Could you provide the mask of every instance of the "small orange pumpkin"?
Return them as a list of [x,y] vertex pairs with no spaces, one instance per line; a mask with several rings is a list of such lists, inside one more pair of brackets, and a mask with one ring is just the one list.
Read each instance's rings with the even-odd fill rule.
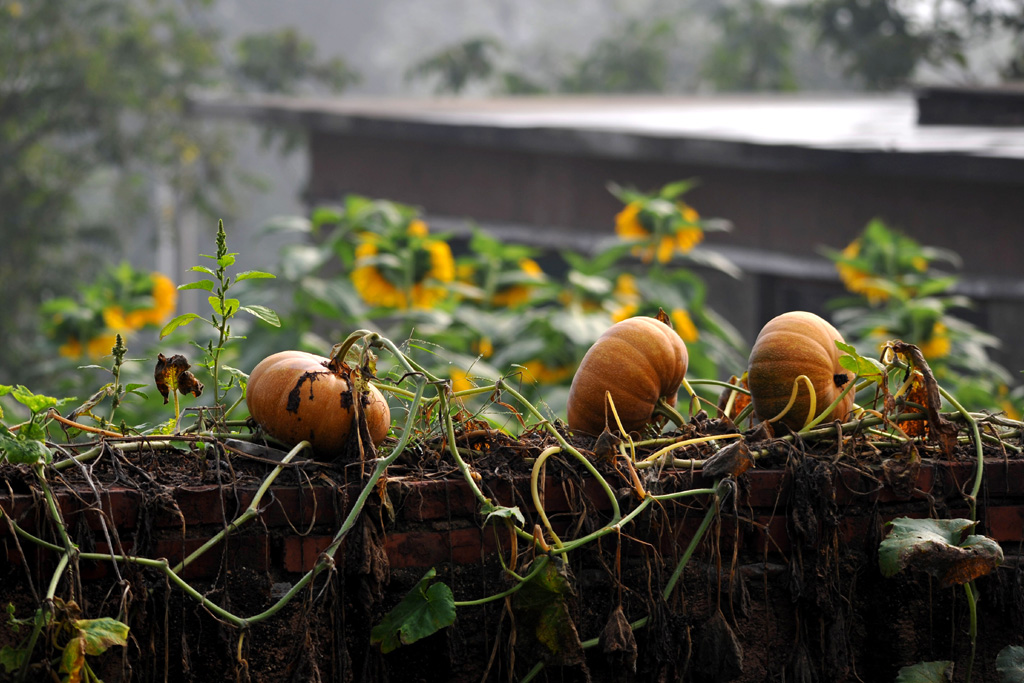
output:
[[[835,346],[835,341],[844,342],[842,335],[829,323],[815,314],[803,311],[795,311],[776,316],[764,326],[756,339],[749,358],[748,382],[755,413],[761,420],[772,420],[784,410],[792,395],[794,383],[801,374],[807,376],[815,390],[815,415],[809,416],[810,394],[804,381],[798,383],[798,392],[794,403],[779,421],[798,431],[811,419],[821,414],[839,395],[853,376],[840,365],[839,358],[844,354]],[[853,407],[854,395],[851,389],[830,415],[828,419],[844,419]]]
[[610,393],[624,429],[628,432],[640,431],[651,422],[658,399],[665,398],[668,405],[675,405],[677,394],[687,369],[688,355],[685,343],[669,325],[656,318],[638,316],[616,323],[606,330],[587,352],[581,362],[571,384],[567,403],[568,423],[571,429],[596,435],[602,432],[606,425],[614,431],[617,427],[610,410],[606,411],[606,390]]
[[[341,453],[353,430],[355,414],[347,367],[322,356],[300,351],[282,351],[265,358],[251,372],[247,386],[246,400],[251,416],[269,435],[291,446],[303,440],[309,440],[318,459],[334,459]],[[390,411],[386,401],[378,389],[370,385],[369,390],[358,397],[371,439],[376,445],[383,441],[390,428]]]

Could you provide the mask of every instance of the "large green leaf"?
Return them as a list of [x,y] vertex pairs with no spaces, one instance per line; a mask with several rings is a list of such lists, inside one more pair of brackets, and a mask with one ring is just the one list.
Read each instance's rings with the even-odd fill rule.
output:
[[247,305],[240,308],[253,315],[267,323],[275,327],[281,327],[280,319],[276,312],[267,307],[259,305]]
[[999,652],[996,659],[996,667],[999,677],[1000,683],[1024,683],[1024,647],[1016,646],[1008,646]]
[[902,667],[899,671],[895,683],[948,683],[952,680],[953,662],[949,661],[936,661],[932,662],[923,662],[910,666]]
[[964,519],[948,519],[944,520],[900,518],[890,522],[892,529],[879,546],[879,565],[883,575],[889,577],[906,568],[923,571],[937,578],[945,585],[963,584],[990,573],[1003,561],[1003,553],[998,543],[989,537],[978,535],[964,536],[965,532],[977,523]]
[[557,561],[549,560],[543,568],[515,594],[513,605],[520,642],[528,642],[534,638],[540,647],[540,653],[547,661],[564,665],[578,664],[583,661],[583,652],[578,633],[568,609],[568,600],[573,592],[567,576],[559,567]]
[[431,583],[436,575],[436,570],[431,568],[412,591],[393,609],[383,619],[371,632],[371,644],[379,645],[382,653],[388,653],[403,645],[410,644],[428,636],[454,623],[456,614],[453,594],[450,588],[442,582]]

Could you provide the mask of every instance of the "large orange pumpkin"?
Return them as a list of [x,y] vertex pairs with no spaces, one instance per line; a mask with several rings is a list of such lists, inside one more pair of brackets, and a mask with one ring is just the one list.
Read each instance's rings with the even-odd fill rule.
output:
[[[806,385],[802,380],[798,383],[798,392],[794,403],[779,421],[797,431],[824,411],[839,395],[853,376],[840,365],[839,359],[843,354],[835,345],[836,341],[844,342],[842,335],[829,323],[814,313],[795,311],[776,316],[764,326],[756,339],[749,358],[748,382],[755,413],[761,420],[771,420],[781,413],[790,400],[795,382],[800,375],[807,376],[815,390],[815,409],[813,417],[808,415],[810,408],[810,394]],[[851,389],[827,419],[845,419],[853,406],[854,395]]]
[[677,394],[687,368],[688,354],[684,342],[670,326],[655,318],[639,316],[621,321],[605,331],[584,356],[571,384],[567,403],[568,423],[571,429],[598,435],[608,426],[613,432],[617,427],[610,410],[606,410],[606,391],[610,392],[617,412],[627,432],[639,431],[652,422],[654,410],[659,399],[664,397],[669,405],[675,405]]
[[347,369],[331,362],[328,358],[300,351],[283,351],[265,358],[251,372],[247,386],[246,399],[251,416],[271,436],[292,446],[304,440],[310,441],[317,459],[334,459],[341,453],[353,430],[355,417],[354,400],[358,399],[372,440],[376,445],[383,440],[390,428],[390,410],[381,392],[371,385],[368,391],[356,398],[347,378]]

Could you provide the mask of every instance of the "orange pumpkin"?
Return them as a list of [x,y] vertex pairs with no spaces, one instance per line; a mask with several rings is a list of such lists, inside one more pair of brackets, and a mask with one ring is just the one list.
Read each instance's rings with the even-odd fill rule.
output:
[[[350,387],[348,368],[321,356],[300,351],[283,351],[265,358],[251,372],[247,386],[246,399],[251,416],[269,435],[291,446],[303,440],[309,440],[318,459],[334,459],[341,453],[354,428],[355,413],[353,403],[356,399]],[[390,430],[390,410],[381,392],[371,385],[368,391],[357,397],[374,445],[380,443]]]
[[617,427],[610,410],[606,410],[606,390],[610,393],[624,429],[628,432],[640,431],[653,420],[653,414],[658,400],[664,397],[669,405],[675,405],[677,394],[687,368],[688,354],[684,342],[670,326],[655,318],[640,316],[618,322],[604,332],[584,356],[572,381],[567,402],[568,423],[571,429],[598,435],[608,426],[613,432]]
[[[802,380],[798,383],[798,392],[794,403],[779,421],[798,431],[811,419],[821,414],[839,395],[854,376],[840,365],[839,358],[844,354],[835,346],[835,341],[844,342],[842,335],[829,323],[814,313],[795,311],[776,316],[764,326],[756,339],[749,358],[748,382],[755,413],[761,420],[772,420],[784,410],[792,395],[794,383],[801,374],[807,376],[815,390],[815,409],[813,417],[808,415],[810,408],[810,394],[806,385]],[[830,414],[829,419],[844,419],[852,409],[854,398],[852,389]]]

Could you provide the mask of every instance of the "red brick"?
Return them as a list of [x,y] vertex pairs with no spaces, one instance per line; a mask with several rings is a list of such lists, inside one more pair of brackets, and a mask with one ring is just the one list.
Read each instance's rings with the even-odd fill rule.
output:
[[283,539],[281,555],[284,570],[293,573],[304,573],[312,569],[317,562],[321,553],[331,544],[333,537],[327,536],[297,536],[291,535]]
[[477,512],[479,504],[467,482],[463,480],[423,480],[419,481],[401,480],[400,506],[402,518],[412,521],[442,520],[460,516],[471,516]]
[[990,506],[980,511],[984,514],[983,525],[979,527],[978,533],[984,533],[1000,543],[1013,543],[1018,544],[1024,541],[1024,506]]
[[[334,525],[339,517],[345,514],[344,510],[336,509],[335,492],[333,488],[321,486],[305,487],[289,487],[274,487],[265,494],[259,507],[263,508],[262,521],[269,527],[294,528],[300,532],[305,532],[310,525]],[[338,505],[340,506],[340,495]]]
[[463,564],[479,564],[483,558],[481,547],[484,553],[493,553],[498,546],[491,529],[466,528],[452,530],[447,532],[425,531],[403,532],[388,535],[385,546],[390,565],[395,568],[426,568],[448,563]]

